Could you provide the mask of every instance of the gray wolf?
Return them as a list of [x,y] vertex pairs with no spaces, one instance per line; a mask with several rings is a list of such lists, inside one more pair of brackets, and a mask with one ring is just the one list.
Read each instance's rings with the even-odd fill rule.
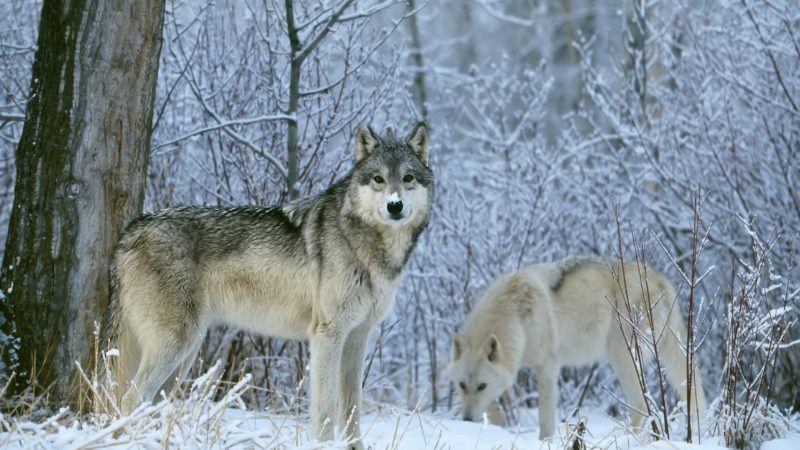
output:
[[116,247],[111,268],[111,296],[101,333],[101,343],[120,352],[113,379],[121,386],[130,386],[122,398],[123,411],[128,413],[143,401],[151,401],[162,386],[168,387],[192,363],[209,327],[222,323],[264,335],[310,341],[311,414],[313,439],[331,440],[336,420],[345,438],[354,439],[358,448],[363,360],[370,330],[387,315],[394,301],[396,289],[418,239],[428,223],[433,196],[433,173],[429,167],[428,130],[419,122],[405,139],[396,139],[393,133],[381,138],[369,125],[359,128],[356,138],[355,167],[321,194],[283,206],[203,207],[176,207],[142,216],[130,224]]
[[[648,268],[645,275],[636,264],[612,264],[590,259],[571,259],[552,263],[534,265],[500,277],[491,285],[472,310],[461,334],[454,334],[448,375],[460,391],[464,420],[474,420],[480,417],[490,404],[512,385],[520,368],[524,366],[534,368],[538,381],[540,440],[554,435],[558,394],[557,381],[561,367],[588,364],[601,359],[608,360],[619,380],[631,410],[632,425],[637,428],[642,425],[645,406],[628,343],[632,342],[633,325],[646,335],[650,327],[647,321],[629,321],[623,286],[627,286],[627,297],[633,311],[642,311],[651,304],[655,329],[659,335],[656,348],[669,380],[682,399],[686,401],[686,359],[684,351],[687,333],[679,308],[672,306],[677,298],[674,288],[662,274]],[[694,368],[692,410],[702,414],[706,406],[699,370]],[[643,337],[641,341],[642,353],[649,353]],[[652,354],[645,354],[645,361],[652,360]]]

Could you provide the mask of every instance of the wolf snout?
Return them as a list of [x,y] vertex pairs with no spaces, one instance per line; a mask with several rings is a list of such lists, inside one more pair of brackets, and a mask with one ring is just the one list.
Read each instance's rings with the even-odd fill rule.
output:
[[387,202],[387,210],[393,219],[397,219],[401,218],[401,214],[403,210],[403,205],[402,201],[398,200],[399,201]]
[[463,421],[467,421],[471,422],[475,420],[474,419],[471,414],[464,414],[463,417]]

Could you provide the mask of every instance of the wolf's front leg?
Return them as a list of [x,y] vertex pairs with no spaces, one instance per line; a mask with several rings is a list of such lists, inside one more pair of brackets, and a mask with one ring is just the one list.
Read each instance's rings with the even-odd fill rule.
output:
[[500,426],[502,427],[507,425],[505,414],[499,401],[494,401],[489,404],[486,410],[486,414],[490,424]]
[[537,379],[539,395],[539,420],[540,430],[539,439],[542,440],[552,437],[555,431],[556,412],[556,408],[558,396],[558,387],[557,383],[559,371],[559,366],[555,363],[540,366],[536,368]]
[[[360,325],[350,332],[343,349],[342,362],[340,368],[340,388],[341,386],[339,417],[339,425],[343,434],[343,438],[347,440],[361,437],[360,425],[361,413],[363,367],[365,351],[371,327],[366,325]],[[351,448],[360,449],[364,447],[362,443],[359,439]]]
[[324,441],[332,440],[334,436],[333,430],[336,418],[336,409],[339,380],[339,367],[343,344],[342,332],[340,328],[325,323],[316,325],[312,331],[310,338],[310,353],[311,401],[312,437]]

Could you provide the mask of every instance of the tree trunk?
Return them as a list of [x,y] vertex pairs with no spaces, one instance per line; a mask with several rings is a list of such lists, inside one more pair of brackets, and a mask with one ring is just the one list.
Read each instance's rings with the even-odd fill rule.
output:
[[333,9],[331,15],[324,26],[314,35],[308,36],[305,42],[300,41],[300,32],[295,25],[294,0],[285,0],[284,4],[286,13],[287,33],[290,44],[290,78],[288,106],[286,114],[292,117],[288,120],[287,137],[287,188],[289,201],[299,198],[299,157],[298,124],[297,117],[299,112],[300,86],[302,67],[305,60],[327,35],[347,8],[353,4],[354,0],[345,0]]
[[[418,14],[412,14],[409,18],[409,27],[411,32],[412,48],[412,60],[415,67],[414,82],[414,97],[417,102],[422,121],[428,121],[427,97],[426,91],[425,70],[423,59],[423,51],[421,42],[417,17]],[[407,11],[412,12],[417,9],[415,0],[409,0],[407,4]],[[434,412],[435,410],[435,401],[434,403]]]
[[300,90],[300,77],[303,60],[300,56],[302,50],[298,32],[295,27],[294,21],[293,0],[286,0],[285,4],[287,20],[287,32],[290,43],[290,76],[289,97],[287,114],[294,117],[288,121],[287,136],[287,188],[288,198],[291,202],[299,197],[298,181],[299,173],[299,163],[298,126],[297,119]]
[[18,373],[11,390],[18,395],[30,387],[37,396],[49,389],[50,401],[61,402],[69,397],[71,384],[76,381],[75,360],[85,365],[92,359],[94,322],[100,318],[108,296],[108,267],[113,248],[125,225],[139,213],[143,203],[164,12],[164,0],[44,0],[30,94],[22,136],[16,151],[17,174],[14,201],[0,280],[0,287],[7,298],[0,304],[0,312],[5,318],[2,331],[16,341],[3,355],[8,370]]

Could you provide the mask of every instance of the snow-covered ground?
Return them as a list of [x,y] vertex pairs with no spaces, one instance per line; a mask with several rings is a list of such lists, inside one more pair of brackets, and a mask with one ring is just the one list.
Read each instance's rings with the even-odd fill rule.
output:
[[[164,400],[153,405],[143,405],[129,416],[113,419],[78,421],[65,410],[43,421],[27,421],[0,415],[0,449],[87,449],[106,448],[125,449],[174,448],[205,449],[299,448],[307,449],[345,448],[348,443],[341,441],[321,443],[310,441],[308,433],[308,419],[306,415],[284,414],[246,410],[241,396],[249,387],[249,378],[244,379],[218,400],[213,400],[219,386],[218,381],[207,375],[195,381],[184,400]],[[559,428],[559,436],[545,443],[537,439],[536,411],[526,411],[521,421],[529,426],[506,427],[455,420],[445,414],[435,415],[401,410],[391,405],[367,403],[368,412],[362,419],[365,447],[375,449],[511,449],[574,448],[575,428],[576,420]],[[656,441],[631,434],[624,425],[598,411],[592,411],[582,417],[586,427],[582,437],[586,448],[621,449],[681,449],[706,450],[724,448],[720,437],[705,437],[695,443]],[[765,443],[761,448],[765,450],[781,450],[800,449],[800,434],[790,434],[784,438]]]
[[[178,398],[164,399],[154,404],[143,404],[129,416],[88,415],[81,422],[66,409],[46,419],[34,421],[0,414],[0,449],[91,449],[104,448],[127,449],[177,448],[199,449],[212,448],[228,449],[279,448],[324,449],[347,448],[345,441],[315,442],[309,438],[308,415],[248,410],[242,398],[252,386],[249,374],[220,396],[221,363],[217,363],[210,371],[192,382],[190,387]],[[655,449],[680,449],[707,450],[724,448],[721,438],[705,436],[691,444],[675,441],[654,441],[646,435],[634,435],[624,424],[595,409],[560,426],[556,437],[545,442],[538,440],[538,429],[535,410],[520,411],[520,421],[524,426],[501,427],[485,423],[464,422],[444,413],[432,414],[403,410],[391,405],[365,402],[366,414],[361,418],[365,447],[375,449],[546,449],[550,448]],[[800,450],[800,434],[796,423],[786,428],[792,430],[782,438],[767,442],[761,448],[765,450]],[[574,445],[579,421],[586,425],[580,433],[584,447]],[[674,436],[683,432],[670,421]]]
[[[237,449],[264,448],[294,448],[317,449],[346,447],[346,442],[315,443],[308,439],[307,420],[298,421],[294,415],[277,415],[266,412],[245,411],[232,408],[216,411],[212,407],[203,411],[204,419],[193,423],[185,420],[172,420],[159,414],[156,407],[148,407],[149,420],[123,418],[102,427],[74,422],[66,424],[59,420],[36,424],[28,422],[13,424],[11,431],[0,433],[0,449],[44,449],[135,448],[214,448]],[[560,436],[548,442],[538,441],[536,427],[509,429],[487,424],[475,423],[404,411],[388,411],[368,413],[363,419],[364,440],[367,447],[375,449],[515,449],[566,448],[572,441],[562,428]],[[586,418],[587,430],[584,441],[588,448],[612,448],[682,449],[707,450],[724,448],[719,438],[707,438],[696,444],[670,441],[645,442],[629,433],[612,419],[598,413],[591,413]],[[800,449],[800,434],[771,441],[762,446],[762,450],[781,450]],[[194,417],[193,412],[185,411],[188,417]],[[171,408],[161,404],[162,411]]]

